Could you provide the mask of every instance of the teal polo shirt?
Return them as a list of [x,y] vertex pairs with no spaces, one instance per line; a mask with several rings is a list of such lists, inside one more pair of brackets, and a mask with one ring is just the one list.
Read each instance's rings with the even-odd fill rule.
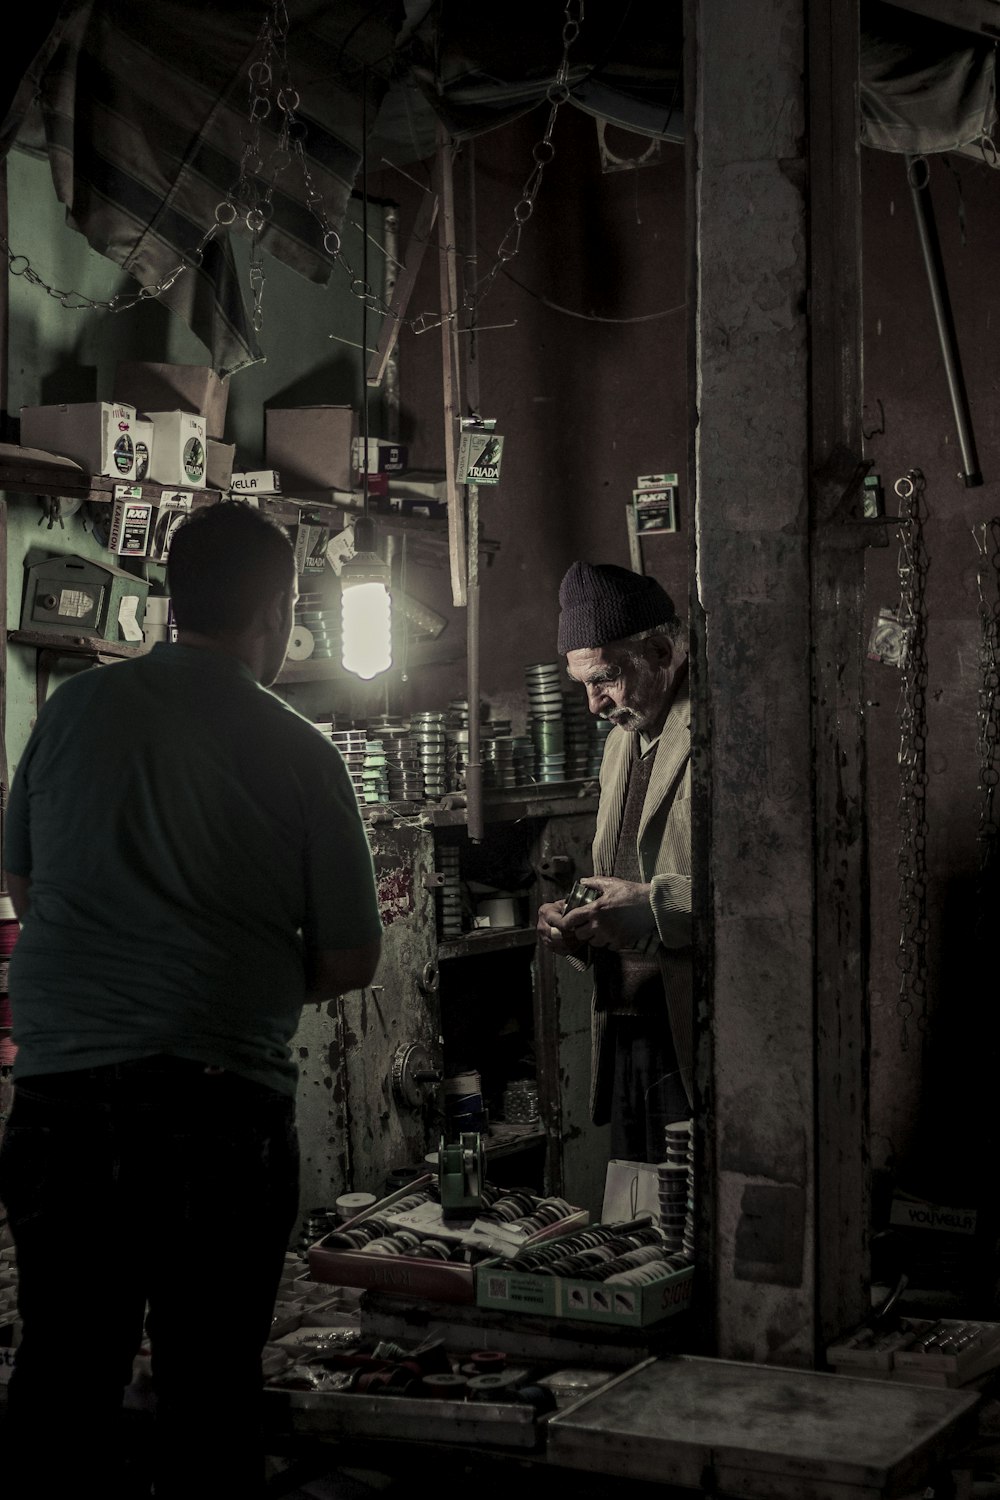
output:
[[381,935],[371,854],[352,782],[340,752],[320,730],[260,685],[242,662],[210,650],[159,643],[146,656],[85,671],[59,686],[43,707],[13,779],[6,822],[6,870],[31,880],[31,906],[12,955],[9,978],[17,1079],[166,1054],[228,1068],[287,1094],[295,1091],[297,1072],[289,1047],[305,996],[304,950],[361,948]]

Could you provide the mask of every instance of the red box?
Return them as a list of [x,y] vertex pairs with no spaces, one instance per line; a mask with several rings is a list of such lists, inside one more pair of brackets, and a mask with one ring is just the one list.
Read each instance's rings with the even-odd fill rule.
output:
[[[314,1281],[374,1289],[393,1295],[424,1298],[430,1301],[472,1304],[476,1299],[474,1265],[414,1257],[372,1255],[362,1251],[329,1248],[326,1242],[337,1237],[335,1231],[308,1249],[307,1256],[310,1274]],[[432,1180],[432,1174],[427,1174],[406,1185],[345,1224],[345,1229],[370,1217],[383,1215],[395,1204]],[[585,1209],[579,1209],[524,1242],[532,1245],[587,1224],[589,1216]]]

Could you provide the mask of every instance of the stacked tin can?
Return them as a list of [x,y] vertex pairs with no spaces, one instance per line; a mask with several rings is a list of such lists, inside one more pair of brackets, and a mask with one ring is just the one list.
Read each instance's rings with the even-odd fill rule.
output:
[[600,771],[606,740],[613,726],[608,720],[598,718],[592,721],[592,735],[590,749],[590,760],[587,774],[591,777],[597,777]]
[[529,735],[513,737],[513,761],[515,786],[533,785],[537,779],[535,744],[530,734]]
[[565,774],[568,779],[582,779],[591,774],[592,732],[592,717],[588,709],[586,695],[578,685],[563,689],[563,711],[566,745],[566,759]]
[[367,735],[364,728],[335,729],[331,725],[330,738],[340,751],[344,759],[360,802],[365,800],[365,786],[364,769],[367,750]]
[[537,780],[541,783],[561,782],[566,778],[565,733],[563,716],[562,667],[559,662],[533,664],[525,668],[525,672],[529,702],[529,720],[532,738],[535,747]]
[[385,756],[388,801],[395,803],[418,803],[424,798],[424,779],[419,751],[408,723],[398,716],[383,715],[368,719],[368,733],[381,742]]
[[309,659],[339,658],[341,653],[341,610],[339,602],[336,607],[325,607],[322,602],[322,596],[317,594],[305,594],[300,597],[295,608],[294,618],[295,626],[300,628],[300,635],[312,641]]
[[683,1254],[689,1261],[694,1259],[694,1231],[693,1218],[694,1200],[692,1120],[683,1120],[665,1126],[665,1160],[658,1164],[659,1221],[668,1254]]
[[439,890],[439,924],[441,937],[461,936],[462,930],[461,896],[458,846],[442,844],[437,848],[436,859],[438,873],[444,878]]
[[366,732],[366,744],[362,770],[363,792],[363,802],[370,803],[389,802],[389,792],[387,768],[387,760],[382,739],[371,739]]
[[425,797],[429,799],[440,798],[447,793],[445,715],[441,710],[419,712],[412,715],[410,724],[411,732],[417,747],[423,776]]
[[466,699],[454,699],[449,702],[445,716],[446,778],[447,791],[460,791],[465,789],[469,746],[468,703]]
[[484,787],[508,788],[516,786],[514,759],[514,741],[509,720],[494,720],[482,724],[480,745]]

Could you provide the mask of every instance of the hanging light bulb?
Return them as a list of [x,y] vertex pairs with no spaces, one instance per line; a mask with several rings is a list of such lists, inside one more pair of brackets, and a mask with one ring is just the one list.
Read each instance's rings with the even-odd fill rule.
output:
[[391,642],[391,610],[388,566],[377,553],[374,522],[362,515],[354,524],[354,556],[343,563],[340,573],[342,596],[342,664],[347,669],[367,681],[386,670],[392,665]]

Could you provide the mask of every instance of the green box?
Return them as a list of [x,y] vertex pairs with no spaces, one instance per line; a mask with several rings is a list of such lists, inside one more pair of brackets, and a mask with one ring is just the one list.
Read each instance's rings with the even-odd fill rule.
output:
[[498,1259],[485,1261],[476,1268],[476,1303],[481,1307],[517,1312],[546,1315],[609,1325],[643,1327],[660,1322],[686,1310],[692,1300],[694,1267],[690,1265],[645,1284],[615,1286],[599,1282],[560,1278],[518,1271]]

